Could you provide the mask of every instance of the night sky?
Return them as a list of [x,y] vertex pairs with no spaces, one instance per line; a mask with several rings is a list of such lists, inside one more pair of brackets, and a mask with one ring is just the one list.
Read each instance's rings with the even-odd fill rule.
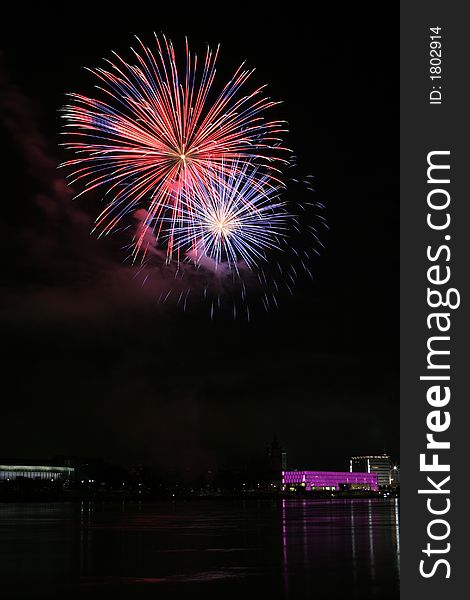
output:
[[[310,5],[309,11],[295,9],[295,3],[227,3],[229,15],[209,3],[131,3],[116,9],[104,2],[72,4],[40,3],[33,9],[23,2],[8,10],[1,26],[0,93],[2,145],[2,203],[1,236],[3,243],[2,301],[3,399],[0,410],[0,457],[46,457],[59,454],[103,457],[119,463],[170,464],[197,472],[262,454],[274,431],[287,450],[289,467],[347,469],[350,454],[388,451],[398,460],[398,62],[394,19],[385,14],[371,14],[367,4],[329,8]],[[81,67],[101,65],[112,49],[126,53],[135,33],[150,43],[153,31],[166,33],[179,49],[185,34],[201,52],[205,43],[222,44],[221,74],[232,72],[244,58],[255,67],[260,83],[269,82],[272,97],[283,100],[282,117],[289,121],[289,145],[294,148],[302,170],[315,176],[315,199],[324,203],[331,231],[323,236],[326,249],[313,266],[315,281],[301,281],[293,297],[283,297],[279,309],[258,315],[249,323],[221,317],[211,321],[203,309],[184,314],[171,304],[158,305],[152,287],[141,286],[124,260],[119,235],[99,240],[89,232],[99,207],[99,197],[90,195],[74,201],[57,164],[70,157],[59,147],[60,111],[68,91],[92,94],[93,79]]]

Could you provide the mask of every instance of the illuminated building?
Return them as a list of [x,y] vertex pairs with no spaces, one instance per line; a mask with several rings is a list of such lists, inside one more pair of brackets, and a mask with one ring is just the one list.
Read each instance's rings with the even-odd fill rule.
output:
[[342,472],[320,471],[282,471],[282,488],[285,490],[293,490],[301,487],[308,491],[317,489],[326,490],[357,489],[368,489],[376,491],[378,490],[377,474],[370,472]]
[[392,467],[389,455],[384,454],[382,455],[371,455],[350,457],[350,472],[360,472],[377,473],[378,486],[382,487],[390,487],[391,483],[391,473]]
[[41,465],[0,465],[0,481],[14,481],[19,478],[24,478],[36,480],[62,480],[70,479],[73,475],[74,471],[73,467],[68,467]]

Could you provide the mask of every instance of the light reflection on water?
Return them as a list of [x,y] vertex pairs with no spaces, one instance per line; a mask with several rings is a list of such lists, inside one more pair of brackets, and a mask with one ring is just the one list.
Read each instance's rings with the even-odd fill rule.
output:
[[296,502],[282,501],[283,577],[287,598],[306,597],[304,598],[325,597],[330,594],[334,597],[344,593],[356,598],[399,598],[399,505],[397,499],[384,500],[366,499],[367,500],[301,501]]
[[397,499],[325,500],[209,500],[151,504],[49,503],[0,503],[0,577],[11,598],[121,598],[126,599],[160,597],[178,600],[196,596],[234,598],[261,593],[281,600],[340,597],[346,595],[357,600],[399,598],[399,504]]

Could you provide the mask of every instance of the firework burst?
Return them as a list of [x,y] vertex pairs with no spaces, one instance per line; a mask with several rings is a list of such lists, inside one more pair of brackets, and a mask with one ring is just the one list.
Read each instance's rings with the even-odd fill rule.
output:
[[142,276],[142,286],[156,277],[161,292],[158,301],[165,303],[172,297],[185,311],[190,295],[209,305],[211,317],[216,311],[229,309],[235,317],[244,313],[250,319],[249,295],[251,304],[261,304],[266,311],[277,305],[277,297],[285,290],[290,295],[301,271],[311,276],[311,256],[322,248],[321,229],[328,228],[322,214],[323,205],[303,199],[305,192],[312,191],[310,176],[305,179],[291,177],[295,167],[293,154],[282,145],[285,122],[268,119],[269,111],[278,103],[265,96],[265,86],[249,89],[252,72],[242,64],[223,87],[216,84],[216,67],[219,51],[208,48],[202,61],[186,46],[183,64],[178,63],[172,43],[165,37],[155,36],[154,51],[138,40],[139,46],[130,62],[114,53],[106,68],[89,69],[98,80],[96,99],[73,93],[63,111],[67,140],[64,145],[77,156],[63,164],[70,169],[69,182],[82,186],[80,194],[102,188],[107,203],[96,220],[95,228],[102,236],[114,231],[133,231],[127,250],[132,261],[140,260],[135,276]]
[[238,273],[243,269],[253,269],[261,262],[266,261],[266,251],[279,248],[286,234],[288,215],[285,209],[285,204],[279,197],[282,186],[273,186],[268,176],[260,173],[258,168],[247,163],[241,164],[235,160],[231,165],[226,178],[210,177],[208,181],[200,179],[190,188],[183,191],[180,210],[177,220],[171,222],[170,229],[176,249],[197,263],[212,261],[216,271],[222,263],[225,269],[233,269]]
[[[185,69],[179,69],[172,43],[164,35],[161,40],[156,36],[156,53],[139,41],[139,52],[133,49],[134,63],[127,62],[117,54],[107,68],[89,69],[100,81],[99,89],[103,99],[95,99],[77,94],[70,94],[70,102],[63,110],[69,141],[64,145],[78,154],[64,165],[72,168],[71,181],[84,184],[83,192],[102,186],[110,200],[97,219],[95,229],[104,235],[118,228],[124,217],[142,207],[146,209],[148,217],[135,241],[134,258],[141,252],[145,258],[146,229],[152,228],[161,239],[161,227],[170,222],[177,224],[189,214],[203,215],[202,207],[195,190],[204,190],[202,196],[207,197],[206,191],[235,178],[241,187],[241,177],[249,177],[253,172],[245,169],[244,162],[255,162],[262,172],[262,189],[277,189],[281,180],[279,169],[286,160],[280,136],[285,129],[284,122],[265,119],[265,113],[277,103],[264,96],[264,85],[249,92],[247,83],[253,71],[240,66],[218,94],[215,85],[216,66],[219,50],[207,49],[204,61],[199,66],[197,56],[192,54],[187,43]],[[175,234],[171,229],[166,238],[167,259],[179,258],[180,241],[175,245]],[[217,242],[211,248],[216,252]]]
[[[312,176],[302,177],[296,164],[292,161],[286,173],[286,185],[275,189],[251,165],[244,164],[245,175],[239,174],[236,167],[225,185],[213,182],[210,186],[201,184],[192,191],[192,198],[188,199],[183,195],[179,221],[161,223],[161,240],[149,235],[149,254],[136,272],[136,277],[143,282],[166,281],[165,287],[158,298],[158,303],[173,303],[184,310],[197,310],[197,306],[205,307],[213,319],[218,314],[249,320],[260,311],[269,311],[278,307],[278,302],[294,294],[295,289],[314,278],[313,265],[323,249],[323,239],[329,228],[324,215],[324,204],[315,200]],[[168,263],[158,248],[165,245],[165,235],[169,229],[173,230],[175,245],[182,257],[181,261]],[[259,183],[257,188],[252,187],[253,178]]]

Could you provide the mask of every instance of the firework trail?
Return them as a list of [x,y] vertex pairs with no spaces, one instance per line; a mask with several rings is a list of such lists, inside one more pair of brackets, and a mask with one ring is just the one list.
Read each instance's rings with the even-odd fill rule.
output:
[[[242,186],[241,177],[249,178],[259,194],[270,188],[277,191],[282,179],[280,168],[286,159],[280,136],[285,129],[284,122],[265,119],[265,112],[278,103],[264,96],[264,86],[247,92],[247,83],[253,71],[240,66],[218,94],[214,84],[219,47],[214,51],[208,47],[201,67],[186,43],[186,61],[184,70],[178,68],[173,44],[164,35],[161,41],[156,35],[156,54],[141,42],[139,52],[133,49],[134,65],[114,53],[114,62],[107,61],[109,68],[88,69],[100,80],[98,88],[103,95],[101,100],[70,93],[70,102],[62,111],[69,140],[64,145],[76,153],[78,157],[63,164],[72,168],[71,183],[80,181],[84,186],[83,193],[103,185],[110,200],[97,219],[95,228],[103,235],[119,228],[125,216],[144,206],[148,216],[134,243],[133,258],[146,254],[146,230],[152,228],[158,238],[162,239],[162,226],[166,228],[165,234],[167,259],[180,258],[181,240],[175,247],[175,231],[181,232],[178,224],[190,214],[203,217],[202,205],[194,190],[203,190],[201,196],[207,198],[207,191],[224,185],[235,178],[238,185]],[[257,163],[257,168],[249,170],[243,165],[249,162]],[[253,174],[261,176],[259,184]],[[217,242],[210,251],[216,252]]]

